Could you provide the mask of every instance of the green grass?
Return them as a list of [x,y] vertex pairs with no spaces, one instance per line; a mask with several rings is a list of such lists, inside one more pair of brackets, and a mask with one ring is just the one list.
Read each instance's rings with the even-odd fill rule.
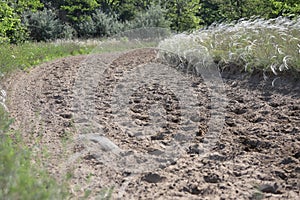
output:
[[32,164],[37,162],[32,162],[32,155],[19,138],[17,132],[9,132],[9,126],[12,121],[2,107],[0,105],[0,199],[13,200],[23,199],[27,200],[36,199],[38,200],[43,199],[63,199],[68,196],[66,186],[60,185],[45,171],[41,169],[39,164]]
[[14,45],[6,44],[0,45],[0,73],[5,74],[9,72],[13,71],[17,69],[21,69],[23,70],[42,63],[48,61],[58,58],[65,57],[71,55],[87,54],[91,52],[95,48],[96,44],[84,44],[73,42],[57,42],[53,43],[26,43],[18,45]]
[[139,48],[150,47],[155,47],[156,43],[150,41],[146,42],[134,41],[119,40],[120,38],[116,39],[108,40],[75,40],[68,41],[64,40],[48,43],[40,42],[42,43],[34,43],[30,42],[18,45],[4,44],[0,45],[0,76],[7,73],[12,72],[17,69],[25,70],[27,69],[45,62],[64,57],[85,54],[96,53],[115,52],[122,51]]
[[234,23],[226,24],[215,24],[207,28],[188,34],[182,33],[161,42],[159,48],[172,53],[181,57],[186,58],[190,56],[192,51],[198,58],[198,62],[203,62],[210,59],[223,66],[233,63],[241,67],[242,70],[251,71],[258,69],[272,72],[276,75],[287,71],[291,72],[300,71],[300,18],[292,20],[281,18],[266,20],[262,19],[242,20]]

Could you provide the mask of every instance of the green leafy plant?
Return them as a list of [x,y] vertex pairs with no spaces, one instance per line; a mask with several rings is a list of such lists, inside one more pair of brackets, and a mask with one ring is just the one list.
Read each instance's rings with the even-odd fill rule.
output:
[[112,14],[107,14],[101,11],[102,10],[97,10],[90,16],[92,17],[86,16],[85,20],[76,25],[77,32],[79,37],[86,37],[84,38],[93,37],[104,37],[113,35],[123,30],[124,24],[118,21],[117,15],[110,13]]
[[24,22],[28,28],[29,34],[32,40],[39,41],[44,41],[53,40],[59,38],[63,36],[63,25],[59,19],[58,19],[56,14],[52,10],[44,9],[44,10],[36,12],[27,12],[24,17]]
[[149,7],[146,12],[142,12],[138,13],[135,19],[131,22],[130,23],[130,28],[134,28],[133,29],[137,28],[148,27],[152,27],[169,28],[171,23],[171,22],[167,20],[165,16],[166,16],[167,10],[166,10],[162,8],[158,5],[153,5]]

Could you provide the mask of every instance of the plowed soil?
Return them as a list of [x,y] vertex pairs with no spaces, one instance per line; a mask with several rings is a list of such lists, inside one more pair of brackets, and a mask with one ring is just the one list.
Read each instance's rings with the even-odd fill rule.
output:
[[[73,200],[85,196],[89,199],[169,199],[300,199],[300,81],[282,77],[278,78],[270,76],[267,80],[260,71],[251,74],[240,72],[232,66],[223,70],[221,74],[224,85],[223,96],[226,96],[226,106],[221,111],[211,105],[210,89],[202,78],[176,70],[157,59],[157,52],[152,49],[138,49],[130,52],[71,57],[44,64],[27,72],[18,72],[6,80],[5,88],[8,92],[8,109],[15,121],[12,128],[21,130],[23,139],[33,150],[49,172],[59,180],[68,176]],[[215,109],[225,120],[218,132],[217,140],[210,146],[209,151],[204,153],[202,147]],[[193,112],[198,113],[194,116],[177,95],[181,91],[192,95],[196,102],[189,102]],[[119,92],[125,87],[135,88],[129,95]],[[126,99],[124,105],[117,99],[120,95]],[[135,84],[135,77],[141,81],[137,87]],[[181,146],[172,146],[176,140]]]

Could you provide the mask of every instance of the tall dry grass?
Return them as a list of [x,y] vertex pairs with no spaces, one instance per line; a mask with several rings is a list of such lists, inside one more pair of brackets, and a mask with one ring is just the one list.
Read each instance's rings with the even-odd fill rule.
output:
[[230,63],[234,63],[241,67],[247,71],[251,71],[257,68],[266,71],[271,71],[276,75],[281,72],[289,70],[300,70],[300,18],[292,20],[287,18],[279,17],[280,18],[266,20],[257,18],[246,20],[242,19],[236,22],[228,23],[214,24],[204,29],[190,33],[182,33],[165,40],[160,43],[159,48],[168,51],[185,58],[192,52],[196,55],[199,62],[211,59],[215,62],[221,65]]

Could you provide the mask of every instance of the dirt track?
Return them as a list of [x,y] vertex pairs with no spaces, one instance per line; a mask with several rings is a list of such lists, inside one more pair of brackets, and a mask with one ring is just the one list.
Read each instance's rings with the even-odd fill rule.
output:
[[[8,108],[11,114],[16,120],[13,128],[22,130],[24,139],[40,157],[42,149],[50,153],[41,157],[46,168],[58,179],[69,173],[71,188],[74,200],[91,191],[89,198],[98,198],[108,192],[113,186],[112,199],[260,199],[264,198],[279,199],[300,199],[300,82],[287,80],[281,78],[272,83],[272,77],[265,81],[261,73],[255,73],[250,77],[234,70],[230,71],[225,69],[222,73],[227,104],[223,113],[225,123],[216,143],[212,146],[209,152],[203,156],[201,147],[208,129],[209,120],[215,108],[211,106],[210,89],[200,77],[188,75],[182,72],[177,72],[183,85],[187,85],[187,92],[194,95],[197,102],[193,102],[193,109],[198,115],[189,115],[171,86],[164,85],[157,74],[163,73],[167,76],[168,72],[162,69],[152,73],[153,81],[147,80],[130,95],[126,105],[127,112],[117,112],[120,108],[115,95],[118,88],[126,87],[134,76],[129,75],[136,73],[136,69],[145,66],[148,70],[152,66],[166,66],[156,59],[156,51],[149,49],[143,49],[126,53],[94,55],[92,62],[88,56],[71,57],[44,64],[27,73],[19,72],[8,79],[6,83],[8,94]],[[163,155],[163,160],[148,168],[149,164],[144,160],[138,161],[137,169],[129,163],[125,164],[118,160],[130,155],[148,155],[149,160],[154,159],[153,155]],[[185,134],[191,136],[180,151],[166,155],[162,153],[174,141],[186,140]],[[102,150],[104,136],[117,145],[108,145],[108,149],[117,151],[126,150],[123,157],[116,157],[107,150]],[[91,71],[102,65],[106,70],[97,77],[99,72],[87,73],[90,77],[81,75],[87,70]],[[155,113],[150,114],[154,109],[162,120],[154,121]],[[88,68],[83,68],[84,63],[89,63]],[[87,100],[92,103],[86,106]],[[175,79],[170,84],[176,83]],[[91,122],[97,124],[91,126]]]

